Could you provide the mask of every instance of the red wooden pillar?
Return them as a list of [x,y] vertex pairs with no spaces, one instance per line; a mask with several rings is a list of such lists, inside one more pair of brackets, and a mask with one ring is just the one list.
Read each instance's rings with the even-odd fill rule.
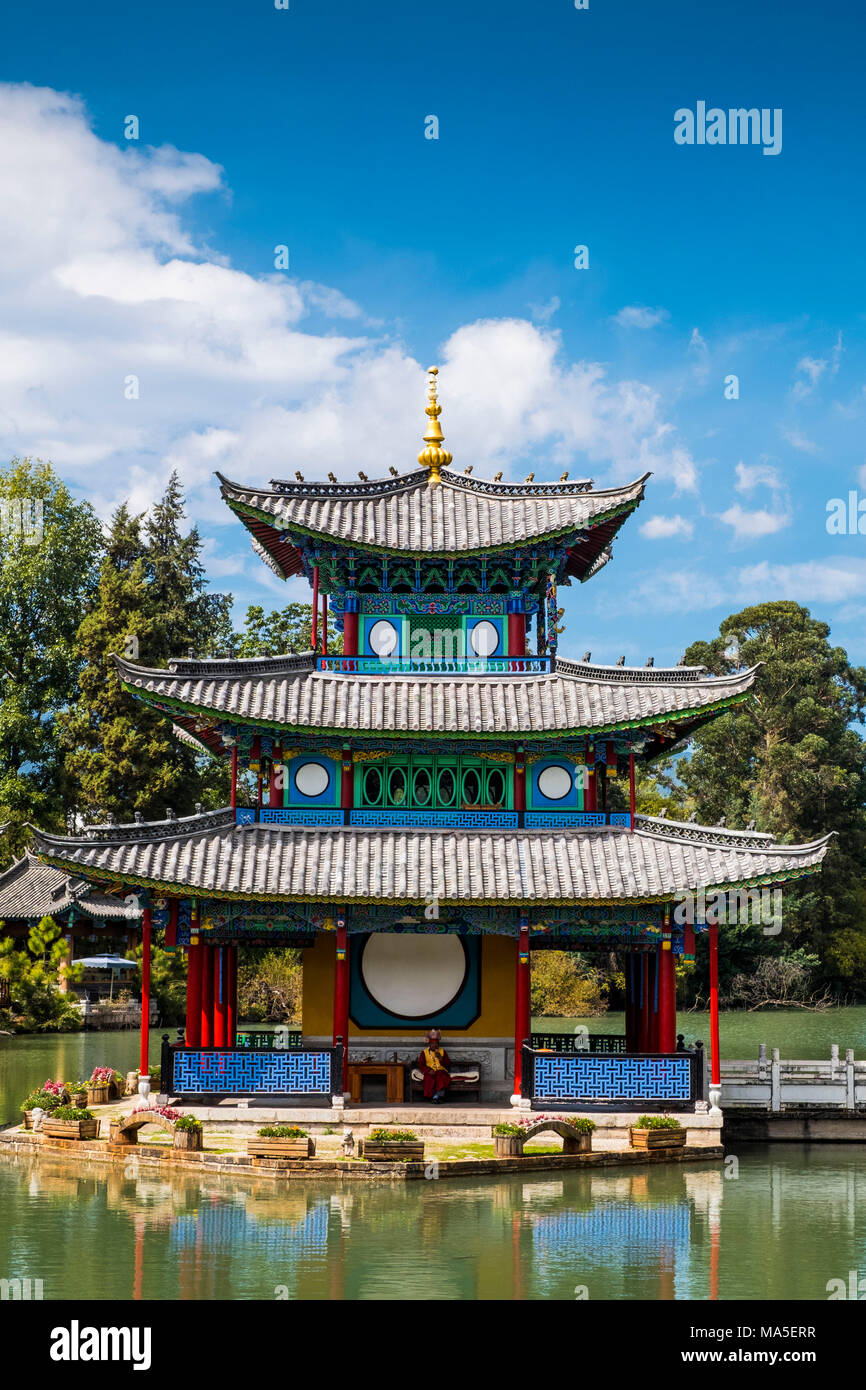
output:
[[231,755],[231,806],[233,810],[237,808],[237,787],[238,765],[238,751],[237,742],[232,746]]
[[140,1074],[149,1076],[149,1022],[150,1000],[151,956],[152,919],[150,906],[145,906],[142,915],[142,944],[143,948],[142,965],[141,1033],[140,1038]]
[[514,773],[513,796],[514,808],[518,815],[518,825],[523,826],[527,797],[525,752],[519,748],[515,754]]
[[520,612],[509,612],[507,616],[508,624],[507,634],[508,646],[508,655],[522,657],[526,655],[526,619],[524,613]]
[[713,1086],[720,1086],[720,1050],[718,992],[718,923],[709,924],[710,978],[711,1082]]
[[516,955],[514,1069],[514,1095],[520,1095],[522,1076],[522,1051],[524,1043],[529,1043],[531,1035],[530,1000],[530,986],[531,976],[529,930],[528,922],[523,918],[520,924]]
[[343,619],[343,655],[352,656],[358,655],[359,617],[358,612],[345,609]]
[[200,1045],[204,1048],[213,1047],[214,1015],[214,952],[212,946],[203,943],[202,948],[201,995],[201,1012]]
[[334,1015],[333,1026],[333,1042],[336,1047],[338,1038],[342,1038],[343,1052],[343,1092],[348,1091],[349,998],[349,949],[345,917],[340,916],[337,920],[335,951]]
[[279,750],[274,749],[269,769],[269,808],[273,809],[282,806],[283,797],[282,796],[281,775],[276,766],[280,761]]
[[313,651],[317,651],[318,647],[318,614],[319,592],[319,567],[317,564],[313,570],[313,588],[312,619],[311,638]]
[[648,1011],[649,1017],[648,1048],[649,1052],[659,1052],[659,998],[658,987],[659,983],[658,952],[654,951],[647,956],[648,976]]
[[658,1000],[659,1036],[658,1051],[665,1053],[673,1053],[676,1049],[676,997],[675,974],[675,957],[669,942],[664,942],[658,961],[659,978],[658,985]]
[[189,947],[187,957],[188,964],[186,1010],[185,1042],[187,1047],[197,1047],[201,1045],[201,1011],[203,948],[200,944]]
[[214,1010],[213,1047],[227,1047],[227,973],[226,964],[227,948],[223,946],[213,948],[214,964]]
[[635,830],[636,800],[635,769],[635,764],[634,753],[630,751],[629,758],[630,809],[631,823],[631,829]]
[[594,764],[592,765],[587,765],[587,781],[586,785],[585,808],[588,812],[595,812],[597,809],[597,777]]
[[322,600],[322,655],[327,657],[328,651],[328,595],[324,594]]
[[344,748],[341,763],[341,784],[340,807],[345,812],[350,812],[353,807],[354,795],[354,773],[353,754],[351,749]]
[[237,945],[232,945],[226,948],[227,974],[227,1027],[226,1046],[232,1048],[236,1047],[237,1019],[237,981],[238,949]]

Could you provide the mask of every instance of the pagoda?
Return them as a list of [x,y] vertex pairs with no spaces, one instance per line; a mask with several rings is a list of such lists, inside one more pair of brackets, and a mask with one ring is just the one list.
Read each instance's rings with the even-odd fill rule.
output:
[[[718,934],[729,918],[706,908],[724,895],[745,899],[819,869],[829,839],[802,846],[778,844],[765,834],[636,815],[635,765],[682,748],[696,729],[751,697],[757,668],[715,678],[699,667],[612,667],[558,658],[558,586],[590,581],[609,560],[615,535],[643,498],[647,475],[619,488],[597,489],[590,480],[504,482],[455,471],[441,431],[436,368],[430,369],[425,442],[416,467],[379,480],[277,481],[255,488],[220,478],[223,499],[251,534],[254,549],[278,576],[305,576],[314,593],[310,651],[244,660],[180,658],[157,670],[114,658],[124,690],[173,721],[177,736],[231,764],[231,805],[220,811],[150,823],[96,825],[73,837],[35,833],[39,858],[115,894],[138,896],[144,945],[142,1071],[147,1071],[149,962],[153,934],[188,957],[186,1026],[165,1057],[161,1090],[188,1097],[270,1096],[343,1103],[351,1055],[409,1061],[427,1027],[441,1028],[451,1053],[469,1056],[484,1089],[524,1107],[706,1108],[703,1054],[677,1048],[674,965],[706,940],[710,955],[712,1030],[710,1100],[719,1099]],[[618,952],[626,983],[626,1026],[622,1037],[532,1037],[530,1021],[531,954],[550,949]],[[303,1029],[289,1047],[253,1046],[257,1035],[238,1033],[237,947],[282,945],[303,949]],[[342,652],[327,652],[327,609],[342,634]],[[254,805],[239,804],[253,774]]]

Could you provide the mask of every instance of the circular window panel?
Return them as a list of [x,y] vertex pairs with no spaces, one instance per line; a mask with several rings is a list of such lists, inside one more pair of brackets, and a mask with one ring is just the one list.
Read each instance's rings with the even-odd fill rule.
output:
[[378,620],[371,628],[369,634],[369,641],[372,649],[379,657],[386,657],[392,654],[396,650],[398,643],[398,635],[396,627],[392,623],[385,620]]
[[330,779],[328,770],[324,765],[314,762],[304,762],[297,767],[294,774],[294,781],[295,787],[299,794],[305,797],[317,797],[321,795],[327,790]]
[[499,633],[497,627],[492,622],[485,620],[474,625],[470,632],[470,643],[475,654],[481,657],[493,656],[499,645]]
[[542,795],[551,800],[559,800],[565,798],[573,788],[573,773],[571,768],[563,765],[551,765],[541,771],[538,778],[538,788]]
[[372,998],[382,1009],[401,1018],[418,1019],[434,1015],[452,1003],[461,990],[466,976],[467,960],[462,942],[457,935],[395,934],[375,933],[366,942],[360,962],[360,971],[365,987]]

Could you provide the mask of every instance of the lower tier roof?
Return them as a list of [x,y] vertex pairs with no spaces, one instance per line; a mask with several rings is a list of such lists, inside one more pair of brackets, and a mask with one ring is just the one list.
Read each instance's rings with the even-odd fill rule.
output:
[[77,874],[74,878],[49,864],[40,862],[35,855],[28,852],[0,875],[0,920],[31,920],[63,913],[72,908],[83,915],[95,919],[126,919],[133,923],[140,919],[140,911],[126,905],[123,900],[96,892],[92,883]]
[[154,824],[92,828],[90,838],[54,836],[35,831],[37,853],[49,863],[74,869],[102,883],[148,886],[162,892],[252,900],[334,903],[419,903],[435,898],[444,906],[470,902],[509,905],[668,901],[685,892],[782,882],[814,871],[822,864],[831,836],[802,846],[778,845],[768,836],[640,817],[637,830],[487,830],[312,828],[235,824],[232,810]]

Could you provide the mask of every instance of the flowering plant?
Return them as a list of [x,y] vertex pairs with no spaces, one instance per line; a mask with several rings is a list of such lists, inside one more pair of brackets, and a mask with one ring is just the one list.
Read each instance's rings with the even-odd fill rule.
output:
[[108,1086],[114,1078],[115,1074],[113,1068],[107,1067],[94,1067],[90,1080],[90,1084],[94,1086]]
[[152,1106],[141,1105],[135,1107],[131,1113],[134,1114],[144,1113],[157,1114],[171,1121],[178,1121],[182,1116],[183,1112],[171,1108],[167,1106],[156,1107]]
[[67,1084],[59,1080],[55,1081],[48,1079],[43,1085],[43,1090],[57,1096],[63,1096],[67,1089]]

